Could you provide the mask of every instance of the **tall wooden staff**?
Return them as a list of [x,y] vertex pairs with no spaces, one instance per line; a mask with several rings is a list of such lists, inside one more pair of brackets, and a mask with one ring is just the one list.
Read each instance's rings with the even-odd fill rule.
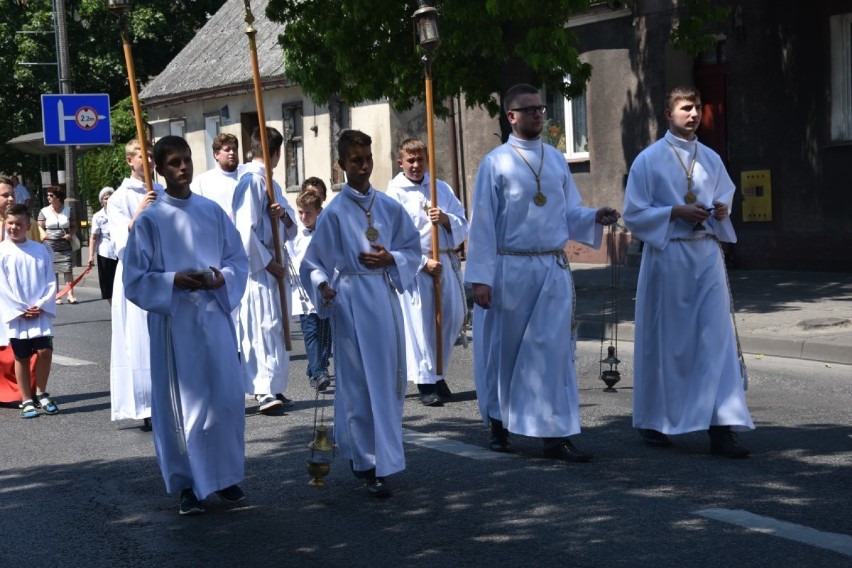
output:
[[[268,140],[264,112],[261,81],[256,44],[256,35],[257,31],[253,26],[254,18],[250,6],[250,0],[244,0],[246,15],[245,20],[248,25],[245,33],[248,35],[254,85],[256,106],[260,128],[259,129],[265,173],[267,195],[270,204],[276,203],[270,160]],[[292,346],[290,334],[290,319],[284,277],[275,277],[278,284],[286,351],[292,351]],[[282,221],[272,218],[274,257],[277,264],[282,265],[282,252],[278,224]]]
[[[429,159],[430,187],[430,198],[432,207],[438,207],[436,180],[436,169],[434,145],[434,108],[432,86],[431,64],[436,54],[441,41],[438,31],[438,11],[424,0],[418,0],[419,7],[412,16],[415,22],[420,46],[424,52],[423,60],[425,71],[425,95],[427,122],[427,144]],[[436,332],[435,375],[443,375],[441,278],[433,278]],[[432,257],[433,261],[440,261],[439,234],[439,226],[438,222],[433,222],[431,235]]]
[[127,28],[126,18],[131,6],[129,1],[108,0],[107,7],[118,19],[128,76],[138,142],[140,146],[140,150],[145,157],[143,161],[143,170],[147,193],[154,193],[152,177],[148,154],[148,146],[139,98],[132,53],[132,49]]

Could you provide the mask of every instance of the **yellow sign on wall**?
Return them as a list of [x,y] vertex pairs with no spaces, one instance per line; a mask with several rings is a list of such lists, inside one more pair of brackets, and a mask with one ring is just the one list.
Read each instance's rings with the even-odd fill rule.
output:
[[742,216],[743,222],[772,222],[771,176],[770,170],[755,170],[741,172],[742,202]]

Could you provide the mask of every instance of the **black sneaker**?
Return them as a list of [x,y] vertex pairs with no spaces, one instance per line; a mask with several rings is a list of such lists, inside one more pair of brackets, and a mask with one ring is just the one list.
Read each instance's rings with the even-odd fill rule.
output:
[[655,447],[671,447],[673,444],[670,438],[665,434],[656,430],[650,429],[644,429],[640,428],[638,430],[644,441],[648,446]]
[[710,454],[719,455],[735,459],[744,458],[750,455],[750,451],[739,444],[734,433],[731,430],[730,426],[711,426],[708,431],[711,440],[710,449]]
[[452,400],[453,394],[448,385],[446,380],[442,379],[436,382],[436,391],[438,396],[442,402],[448,402]]
[[192,489],[185,489],[181,491],[180,498],[180,502],[179,515],[197,515],[205,512],[202,502],[196,497]]
[[443,404],[437,392],[437,388],[435,384],[418,384],[419,398],[422,405],[427,406],[439,406]]
[[372,477],[367,480],[367,487],[370,494],[377,498],[389,498],[393,493],[384,477]]
[[242,489],[237,485],[235,484],[230,486],[216,492],[219,497],[223,500],[227,502],[234,503],[239,502],[245,499],[245,495]]

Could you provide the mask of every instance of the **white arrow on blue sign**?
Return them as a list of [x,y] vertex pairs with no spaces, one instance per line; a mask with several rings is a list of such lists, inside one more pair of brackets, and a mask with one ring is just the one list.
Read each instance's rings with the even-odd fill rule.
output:
[[112,144],[111,133],[109,94],[46,94],[41,96],[42,104],[43,134],[45,145],[95,145]]

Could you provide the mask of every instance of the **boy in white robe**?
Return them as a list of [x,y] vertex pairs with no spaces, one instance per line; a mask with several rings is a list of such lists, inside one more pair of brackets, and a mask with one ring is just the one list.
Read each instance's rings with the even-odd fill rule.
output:
[[153,184],[154,193],[148,193],[144,178],[144,159],[148,159],[149,167],[153,168],[151,157],[151,145],[144,153],[136,139],[131,139],[126,145],[126,160],[130,169],[130,177],[126,178],[111,197],[107,215],[110,234],[119,260],[113,286],[113,301],[111,305],[111,318],[112,326],[110,371],[111,417],[113,421],[127,419],[143,420],[142,431],[151,431],[151,386],[149,342],[147,323],[147,314],[125,298],[122,275],[124,255],[130,229],[136,217],[154,201],[163,188],[158,182]]
[[213,141],[211,146],[216,164],[213,168],[195,177],[191,188],[193,192],[212,200],[220,205],[232,220],[233,218],[232,206],[234,190],[238,182],[241,171],[239,160],[239,141],[235,135],[227,133],[220,133]]
[[123,276],[127,298],[147,311],[151,350],[152,378],[152,414],[155,450],[168,493],[180,492],[180,515],[204,513],[202,500],[215,491],[227,502],[241,501],[245,496],[237,484],[244,478],[244,447],[245,407],[242,386],[237,379],[240,371],[235,330],[229,314],[241,299],[247,278],[248,262],[236,229],[218,204],[189,191],[193,172],[190,148],[183,138],[168,135],[157,142],[153,150],[157,169],[168,185],[164,193],[136,219],[127,246]]
[[594,209],[581,206],[580,195],[561,152],[541,141],[545,109],[537,88],[522,83],[509,89],[502,100],[512,131],[508,141],[485,156],[476,177],[465,280],[472,283],[474,298],[474,376],[482,417],[491,427],[490,450],[501,452],[510,451],[508,432],[542,438],[544,457],[572,462],[587,462],[593,456],[576,448],[568,437],[580,432],[579,404],[574,354],[574,289],[565,249],[569,239],[599,248],[604,225],[616,222],[620,215],[609,207]]
[[673,445],[668,435],[707,429],[712,453],[739,459],[750,453],[738,443],[731,429],[744,430],[755,428],[745,402],[744,384],[731,316],[730,296],[720,242],[737,242],[729,214],[735,187],[717,153],[697,140],[696,131],[701,122],[701,100],[697,89],[678,87],[668,94],[665,113],[670,126],[664,137],[640,153],[631,167],[625,192],[624,219],[633,236],[644,242],[636,299],[636,327],[634,347],[634,424],[648,445],[664,448]]
[[405,464],[402,436],[402,415],[405,387],[405,343],[402,314],[396,292],[412,288],[421,255],[418,233],[403,207],[370,185],[373,162],[370,137],[361,131],[347,130],[338,139],[339,164],[348,178],[338,197],[324,209],[302,263],[300,273],[303,285],[308,290],[321,317],[331,317],[336,370],[334,412],[335,439],[356,477],[366,479],[368,491],[376,497],[388,497],[391,493],[385,477],[404,470]]
[[[284,337],[284,318],[290,315],[283,313],[278,278],[283,278],[285,287],[284,298],[290,296],[286,280],[287,262],[286,241],[295,237],[297,227],[293,219],[295,215],[285,199],[278,183],[273,181],[275,201],[270,204],[268,198],[260,130],[256,128],[251,137],[253,161],[245,165],[234,193],[232,209],[234,221],[250,263],[249,278],[244,297],[239,307],[238,330],[240,349],[243,359],[245,393],[255,396],[260,413],[272,414],[284,407],[293,406],[293,402],[283,395],[288,383],[289,356]],[[270,168],[275,169],[281,158],[283,137],[276,129],[267,127],[267,134]],[[275,261],[273,229],[280,234],[281,263]],[[283,236],[279,225],[285,226]]]
[[[39,242],[26,239],[31,226],[30,214],[25,204],[15,204],[6,211],[5,225],[6,237],[0,245],[0,320],[3,326],[3,333],[14,353],[16,379],[22,402],[20,406],[23,419],[38,417],[37,407],[48,414],[56,414],[59,409],[46,390],[52,360],[53,344],[53,332],[52,328],[55,312],[56,279],[53,270],[52,252]],[[31,357],[36,356],[34,368],[36,391],[34,398],[32,390]]]
[[[441,180],[436,180],[437,204],[431,204],[430,178],[427,171],[428,149],[421,140],[411,138],[403,141],[399,146],[397,163],[402,170],[388,185],[387,195],[401,203],[408,213],[419,232],[422,254],[415,288],[400,295],[406,326],[406,355],[409,381],[417,385],[423,406],[435,406],[451,400],[452,393],[444,377],[451,360],[452,352],[467,313],[467,304],[461,272],[461,264],[455,250],[466,240],[468,226],[463,207],[448,184]],[[440,375],[436,373],[436,351],[437,343],[435,301],[435,280],[440,282],[442,325],[441,349],[443,370]],[[432,224],[438,225],[439,261],[433,260],[432,245]]]

